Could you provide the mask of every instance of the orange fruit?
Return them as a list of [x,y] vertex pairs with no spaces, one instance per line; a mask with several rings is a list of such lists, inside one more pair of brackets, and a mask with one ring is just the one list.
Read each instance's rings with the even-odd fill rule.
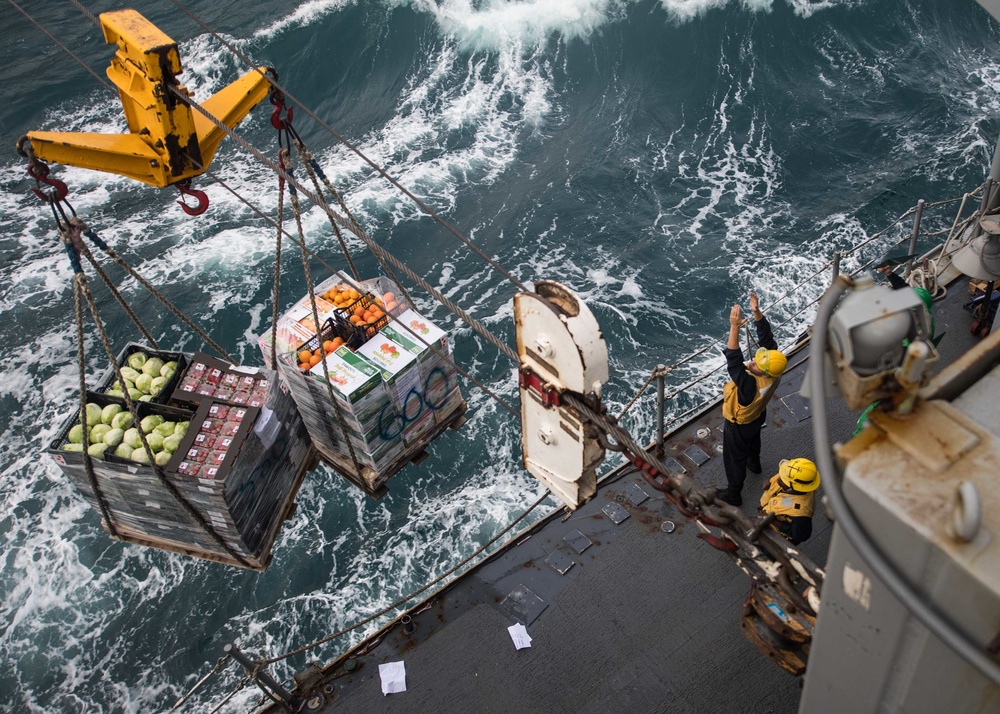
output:
[[305,362],[302,362],[298,365],[300,369],[300,370],[307,371],[309,370],[311,366],[308,361],[303,361]]
[[323,348],[326,353],[332,352],[336,349],[336,345],[334,341],[330,340],[323,341]]
[[391,312],[391,311],[396,309],[398,307],[398,303],[394,300],[386,302],[386,309]]
[[306,363],[312,355],[311,351],[304,349],[298,353],[298,358],[300,363]]
[[309,360],[309,362],[310,366],[314,366],[318,364],[321,360],[321,359],[320,355],[312,355]]
[[383,298],[383,299],[386,303],[393,302],[395,301],[395,297],[393,293],[391,291],[384,293]]

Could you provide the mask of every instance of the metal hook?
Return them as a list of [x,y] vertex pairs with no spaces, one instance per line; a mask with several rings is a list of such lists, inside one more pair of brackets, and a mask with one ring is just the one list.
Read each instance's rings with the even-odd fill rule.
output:
[[209,205],[209,199],[207,195],[204,191],[190,188],[190,181],[185,181],[176,184],[179,191],[185,196],[191,196],[197,200],[198,205],[193,207],[188,205],[182,200],[177,202],[184,212],[191,216],[197,216],[203,214],[207,209]]
[[273,127],[279,131],[291,127],[294,107],[292,106],[287,107],[286,116],[285,120],[281,120],[281,113],[285,106],[282,102],[281,104],[276,105],[271,114],[271,123]]
[[40,162],[36,161],[29,164],[28,173],[37,183],[43,183],[55,189],[54,193],[50,194],[43,191],[39,188],[31,188],[32,192],[42,201],[63,201],[68,194],[68,186],[60,180],[48,177],[49,171],[48,166]]

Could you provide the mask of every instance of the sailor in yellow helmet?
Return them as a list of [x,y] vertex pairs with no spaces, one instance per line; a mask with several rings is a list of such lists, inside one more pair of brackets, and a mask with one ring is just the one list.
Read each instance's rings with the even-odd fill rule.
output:
[[766,419],[766,405],[774,393],[787,363],[785,355],[778,350],[770,325],[760,310],[757,294],[750,292],[750,305],[760,348],[751,363],[743,364],[744,356],[739,344],[739,332],[742,322],[739,304],[733,304],[730,315],[730,327],[727,346],[724,352],[731,381],[724,386],[723,415],[725,420],[723,434],[723,459],[727,481],[726,487],[717,489],[716,496],[726,502],[737,506],[742,504],[741,492],[746,478],[747,469],[756,474],[760,473],[761,430]]
[[811,536],[815,491],[820,485],[820,477],[814,463],[804,457],[780,461],[778,473],[771,478],[760,500],[760,510],[766,514],[772,513],[776,516],[773,526],[786,538],[796,545],[806,540]]

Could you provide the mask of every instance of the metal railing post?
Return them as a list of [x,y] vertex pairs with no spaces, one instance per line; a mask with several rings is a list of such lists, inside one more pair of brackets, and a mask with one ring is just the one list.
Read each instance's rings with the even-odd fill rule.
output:
[[270,698],[290,707],[294,705],[296,698],[253,661],[248,658],[235,644],[227,644],[224,648],[225,652],[244,667],[247,672],[254,680],[263,692]]
[[664,433],[664,412],[665,390],[665,375],[666,367],[662,364],[658,364],[656,368],[657,374],[656,382],[657,386],[656,407],[656,421],[657,425],[656,436],[656,451],[658,455],[663,453]]
[[908,249],[908,256],[907,265],[903,277],[907,278],[912,271],[913,262],[916,252],[916,244],[919,233],[921,219],[925,203],[925,199],[919,199],[916,208],[913,228]]
[[840,272],[840,265],[842,256],[840,251],[835,251],[833,258],[832,269],[832,279],[831,283],[836,280]]

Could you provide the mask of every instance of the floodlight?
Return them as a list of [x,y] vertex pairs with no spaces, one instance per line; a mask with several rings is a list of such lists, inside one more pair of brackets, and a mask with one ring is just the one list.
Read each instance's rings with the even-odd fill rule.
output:
[[930,316],[922,300],[913,289],[893,290],[887,287],[875,285],[869,274],[855,279],[853,291],[843,299],[830,320],[828,333],[831,373],[848,407],[862,410],[874,401],[912,390],[925,374],[928,366],[937,360],[937,354],[928,339],[930,331]]

